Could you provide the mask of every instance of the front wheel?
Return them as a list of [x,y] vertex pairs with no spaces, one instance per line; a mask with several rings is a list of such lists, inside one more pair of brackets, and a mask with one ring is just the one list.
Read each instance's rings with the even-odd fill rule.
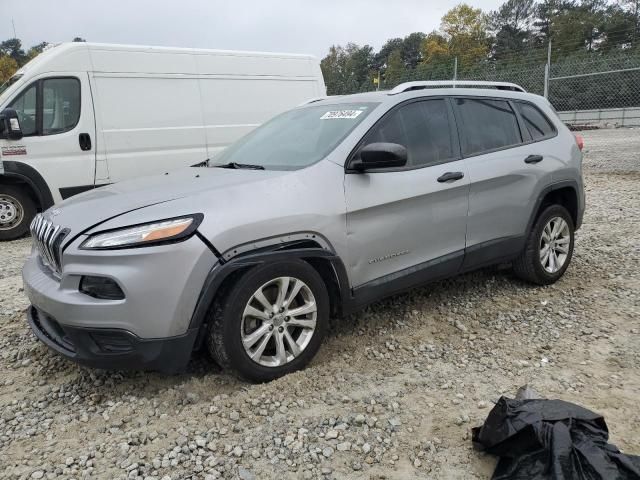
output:
[[18,186],[14,185],[0,185],[0,241],[13,240],[23,236],[28,232],[29,226],[36,213],[36,208],[34,202],[26,192]]
[[215,303],[207,343],[209,351],[214,359],[221,367],[235,371],[242,377],[257,382],[269,381],[305,367],[317,353],[326,331],[329,319],[329,299],[326,286],[317,271],[301,259],[271,264],[255,267],[237,280]]
[[572,217],[564,207],[559,205],[553,205],[546,208],[538,217],[527,239],[525,248],[513,265],[515,274],[524,280],[541,285],[548,285],[556,282],[564,273],[570,264],[574,247],[574,225]]

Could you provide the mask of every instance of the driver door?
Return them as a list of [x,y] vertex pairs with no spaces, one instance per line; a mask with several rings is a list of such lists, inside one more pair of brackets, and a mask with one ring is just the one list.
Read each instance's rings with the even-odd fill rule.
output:
[[446,97],[403,103],[386,114],[365,137],[360,147],[377,142],[399,143],[408,149],[408,161],[406,167],[347,174],[345,178],[345,191],[347,207],[347,234],[349,265],[352,286],[356,288],[366,286],[380,289],[386,294],[415,284],[456,273],[461,266],[464,254],[469,192],[469,180],[465,163],[460,156],[452,109]]
[[3,155],[3,160],[24,163],[32,167],[43,177],[49,188],[55,202],[94,187],[95,165],[95,126],[92,101],[87,74],[84,72],[53,77],[43,76],[28,84],[7,106],[16,110],[23,136],[20,140],[2,140],[3,151],[12,151],[11,157]]

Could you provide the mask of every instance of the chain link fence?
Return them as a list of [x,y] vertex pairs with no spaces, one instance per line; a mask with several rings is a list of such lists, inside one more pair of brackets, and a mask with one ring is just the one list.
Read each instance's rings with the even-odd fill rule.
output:
[[532,52],[517,61],[517,65],[513,65],[513,58],[506,62],[494,62],[458,70],[455,64],[433,68],[421,66],[396,78],[381,79],[380,89],[390,89],[400,83],[421,80],[450,80],[454,78],[461,80],[506,81],[519,84],[529,92],[541,95],[545,94],[557,111],[561,119],[574,131],[580,131],[586,140],[585,157],[587,164],[596,157],[598,162],[614,157],[624,170],[628,167],[637,170],[640,159],[640,50],[628,48],[609,52],[585,52],[564,58],[554,58],[549,63],[546,49]]

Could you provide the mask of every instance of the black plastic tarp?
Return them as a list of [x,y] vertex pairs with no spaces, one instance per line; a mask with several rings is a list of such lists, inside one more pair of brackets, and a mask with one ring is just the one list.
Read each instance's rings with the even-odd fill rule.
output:
[[571,480],[640,480],[640,457],[622,454],[614,445],[608,443],[608,429],[603,417],[580,406],[560,400],[536,399],[519,400],[501,397],[489,414],[482,427],[474,428],[472,437],[475,448],[500,457],[492,478],[496,480],[540,480],[544,479]]

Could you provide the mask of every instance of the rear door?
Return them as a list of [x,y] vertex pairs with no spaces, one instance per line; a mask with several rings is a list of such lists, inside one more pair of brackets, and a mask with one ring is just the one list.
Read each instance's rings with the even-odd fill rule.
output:
[[508,99],[483,97],[460,97],[454,99],[456,117],[460,130],[462,150],[469,173],[470,187],[467,231],[465,268],[490,263],[496,259],[517,254],[522,246],[532,208],[542,185],[550,183],[550,161],[537,163],[538,145],[532,139],[530,134],[519,117],[514,102]]
[[55,202],[90,188],[94,187],[95,161],[95,126],[91,93],[86,72],[65,73],[60,76],[41,76],[25,87],[8,106],[17,111],[24,137],[20,140],[8,144],[12,147],[18,147],[19,155],[12,155],[11,160],[27,163],[38,171],[50,188]]
[[[345,180],[345,193],[347,205],[347,232],[349,265],[352,276],[352,285],[356,287],[366,284],[375,287],[386,283],[393,289],[392,284],[399,279],[427,280],[432,271],[436,277],[453,273],[461,266],[465,242],[465,235],[468,204],[468,177],[464,162],[460,157],[451,109],[447,98],[410,101],[397,107],[383,117],[364,138],[360,148],[370,143],[385,142],[401,144],[407,148],[409,157],[407,166],[401,169],[372,171],[364,173],[347,173]],[[452,174],[449,181],[442,175]]]

